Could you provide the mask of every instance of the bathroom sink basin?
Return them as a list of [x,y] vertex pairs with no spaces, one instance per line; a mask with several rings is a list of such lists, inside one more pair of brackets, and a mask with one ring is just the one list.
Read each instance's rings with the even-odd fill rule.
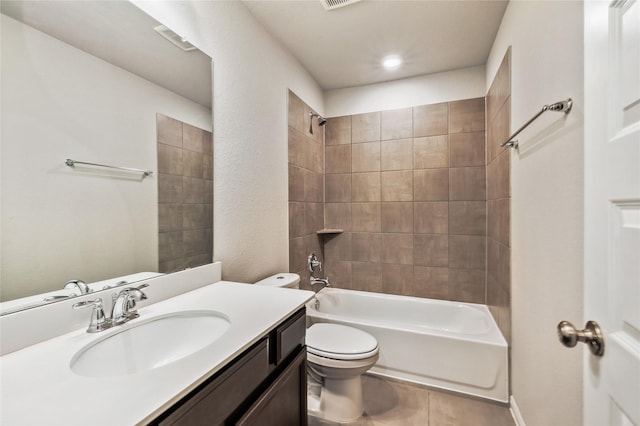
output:
[[193,354],[212,344],[227,332],[231,324],[229,318],[217,311],[185,311],[157,317],[144,322],[124,325],[122,329],[84,347],[72,358],[70,368],[77,375],[92,377],[112,377],[139,373],[158,368],[174,362]]

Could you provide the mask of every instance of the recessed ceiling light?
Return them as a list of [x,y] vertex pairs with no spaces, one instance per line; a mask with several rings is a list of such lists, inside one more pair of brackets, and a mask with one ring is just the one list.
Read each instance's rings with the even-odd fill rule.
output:
[[391,55],[384,58],[382,64],[383,62],[383,66],[387,69],[395,69],[399,67],[402,63],[402,59],[397,55]]

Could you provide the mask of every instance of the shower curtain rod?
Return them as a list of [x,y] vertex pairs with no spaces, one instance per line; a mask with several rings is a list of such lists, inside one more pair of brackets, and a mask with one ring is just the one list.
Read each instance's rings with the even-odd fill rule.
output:
[[550,105],[544,105],[540,111],[522,126],[514,133],[503,143],[499,147],[503,147],[518,148],[518,141],[513,139],[522,131],[527,127],[541,115],[545,112],[548,111],[564,112],[566,115],[570,112],[572,108],[572,99],[568,97],[568,99],[554,103]]

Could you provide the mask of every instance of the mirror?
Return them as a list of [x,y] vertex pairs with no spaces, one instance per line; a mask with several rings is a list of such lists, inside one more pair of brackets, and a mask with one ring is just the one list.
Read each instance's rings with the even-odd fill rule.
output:
[[[128,1],[51,2],[2,0],[1,4],[2,20],[2,45],[1,232],[0,297],[2,313],[43,303],[45,297],[72,294],[62,290],[68,280],[79,279],[101,288],[147,278],[160,273],[158,194],[158,136],[156,130],[157,115],[167,116],[198,129],[212,130],[211,59],[154,20]],[[76,164],[73,168],[65,164],[66,159],[153,171],[150,176],[130,171]]]

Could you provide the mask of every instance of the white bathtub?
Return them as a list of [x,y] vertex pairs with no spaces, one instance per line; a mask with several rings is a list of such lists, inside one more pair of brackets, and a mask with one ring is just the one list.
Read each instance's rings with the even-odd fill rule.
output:
[[508,402],[508,349],[507,344],[486,306],[482,305],[330,288],[325,288],[316,295],[318,303],[311,301],[307,306],[307,317],[308,325],[319,322],[329,322],[354,326],[369,333],[377,339],[380,347],[379,360],[369,373],[463,393],[502,402]]

